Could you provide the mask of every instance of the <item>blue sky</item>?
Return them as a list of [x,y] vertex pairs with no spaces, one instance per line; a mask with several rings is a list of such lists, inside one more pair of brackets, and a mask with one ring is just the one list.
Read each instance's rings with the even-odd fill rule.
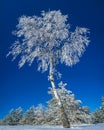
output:
[[18,59],[11,63],[11,57],[6,58],[6,54],[8,53],[10,45],[16,40],[16,37],[11,34],[12,31],[16,29],[16,25],[18,22],[17,18],[23,15],[39,15],[42,10],[48,11],[49,10],[58,10],[60,9],[63,14],[68,14],[69,17],[68,22],[71,24],[72,30],[77,26],[90,28],[90,39],[91,41],[89,46],[78,64],[75,65],[71,68],[69,68],[64,65],[60,65],[56,68],[63,74],[62,81],[68,83],[67,89],[69,89],[76,95],[76,99],[82,100],[84,106],[89,106],[92,111],[97,108],[98,108],[101,102],[101,97],[104,96],[104,14],[103,16],[104,8],[104,4],[103,0],[49,0],[10,0],[8,1],[4,0],[0,2],[0,59],[0,118],[4,117],[8,112],[12,108],[16,108],[20,106],[25,110],[29,108],[32,105],[36,105],[40,103],[45,105],[46,101],[50,99],[50,97],[47,92],[50,85],[49,81],[47,80],[48,72],[42,74],[37,71],[37,65],[35,61],[31,67],[26,64],[23,68],[19,69],[17,65]]

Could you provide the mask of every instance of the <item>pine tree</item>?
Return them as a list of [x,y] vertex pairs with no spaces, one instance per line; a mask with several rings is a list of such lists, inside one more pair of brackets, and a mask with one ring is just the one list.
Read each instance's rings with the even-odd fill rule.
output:
[[14,109],[10,110],[9,114],[5,117],[4,116],[3,122],[2,120],[3,125],[12,125],[11,122],[13,122],[12,117],[13,114],[11,114],[15,111],[13,110]]
[[102,97],[102,102],[100,108],[94,111],[94,113],[92,115],[92,122],[95,123],[104,123],[104,97]]
[[79,106],[79,107],[76,112],[76,124],[79,124],[77,123],[82,124],[90,124],[91,123],[91,119],[90,110],[88,106]]
[[104,97],[102,97],[102,103],[100,109],[100,110],[104,111]]
[[45,107],[41,104],[39,104],[36,108],[36,115],[35,113],[36,117],[36,123],[34,124],[38,125],[42,125],[46,123],[46,118]]
[[49,70],[49,79],[51,83],[54,95],[57,101],[58,106],[61,111],[61,115],[62,122],[64,127],[70,127],[70,123],[68,120],[60,98],[56,90],[55,80],[55,76],[57,72],[56,69],[57,64],[62,63],[63,63],[68,66],[71,66],[77,63],[88,45],[89,41],[87,36],[88,32],[89,32],[87,28],[83,28],[77,27],[74,32],[69,32],[70,28],[70,26],[67,22],[68,20],[68,16],[66,15],[61,15],[63,14],[59,11],[51,11],[47,12],[43,11],[41,14],[41,17],[35,16],[23,16],[19,18],[19,24],[15,27],[17,27],[17,30],[13,33],[19,38],[11,47],[11,49],[8,55],[13,55],[13,61],[18,55],[20,56],[19,67],[21,67],[27,62],[30,66],[36,58],[39,64],[38,66],[38,70],[40,70],[43,72]]
[[21,120],[23,115],[23,111],[21,107],[20,107],[16,109],[15,112],[15,122],[18,126],[20,120]]
[[[80,106],[81,101],[80,100],[76,100],[75,97],[75,95],[70,91],[65,88],[67,84],[63,84],[61,81],[59,84],[59,88],[57,90],[58,95],[59,95],[64,108],[65,112],[67,115],[68,119],[71,123],[72,124],[90,123],[90,115],[89,108],[84,106]],[[61,112],[59,108],[58,109],[57,101],[54,96],[53,91],[53,90],[54,89],[50,88],[49,94],[51,94],[53,98],[46,103],[48,103],[47,116],[49,122],[48,123],[48,124],[55,125],[61,125],[61,119],[60,121],[61,116]]]
[[35,112],[36,110],[34,106],[31,106],[25,113],[23,116],[22,120],[21,118],[20,124],[25,125],[31,125],[35,124],[35,120],[36,122],[35,117]]
[[3,124],[10,125],[18,125],[20,120],[22,119],[23,111],[21,107],[17,108],[16,110],[12,109],[11,109],[9,113],[3,120]]
[[52,125],[61,125],[62,123],[60,119],[61,119],[61,113],[59,108],[57,104],[57,100],[54,98],[53,98],[46,103],[48,103],[48,107],[46,111],[46,114],[47,124]]

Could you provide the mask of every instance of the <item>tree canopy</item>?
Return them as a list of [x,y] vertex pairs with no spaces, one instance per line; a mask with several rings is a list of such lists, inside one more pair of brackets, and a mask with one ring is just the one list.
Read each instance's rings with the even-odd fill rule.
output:
[[12,33],[18,37],[17,39],[11,47],[9,52],[8,55],[13,55],[13,60],[18,56],[20,56],[19,67],[21,67],[27,62],[30,66],[33,62],[35,58],[39,64],[38,66],[38,70],[47,71],[51,63],[54,65],[53,70],[54,70],[56,65],[60,63],[63,63],[67,65],[67,66],[71,66],[79,61],[79,56],[80,58],[85,50],[86,46],[88,46],[89,40],[87,35],[90,31],[86,28],[84,28],[76,27],[75,31],[73,32],[70,31],[70,24],[68,24],[68,16],[66,15],[62,15],[62,14],[59,9],[58,11],[50,11],[46,12],[42,10],[40,18],[39,16],[22,16],[19,18],[19,22],[17,26],[17,30]]

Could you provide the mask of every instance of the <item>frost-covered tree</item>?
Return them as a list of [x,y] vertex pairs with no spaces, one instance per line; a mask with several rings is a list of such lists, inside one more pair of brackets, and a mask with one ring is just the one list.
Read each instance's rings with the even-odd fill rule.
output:
[[[70,91],[66,89],[66,84],[67,86],[66,82],[64,85],[61,81],[59,84],[59,88],[57,90],[59,96],[64,108],[66,115],[67,113],[68,120],[69,120],[71,124],[77,124],[86,123],[90,123],[89,118],[90,120],[89,108],[84,106],[80,106],[81,101],[80,100],[76,100],[75,97],[75,95]],[[60,121],[61,116],[61,112],[57,105],[57,101],[54,95],[53,90],[54,89],[50,88],[49,94],[51,94],[53,98],[47,102],[48,104],[48,108],[46,112],[47,114],[48,124],[53,125],[60,125],[61,123],[61,119]]]
[[28,125],[33,125],[36,120],[35,116],[35,112],[36,110],[34,106],[31,106],[25,113],[23,116],[23,117],[20,122],[20,124],[22,124],[25,125],[23,124]]
[[3,125],[13,125],[14,124],[13,121],[14,113],[15,113],[13,109],[11,109],[9,113],[6,117],[4,117],[3,121]]
[[91,122],[91,117],[89,107],[85,106],[79,106],[77,110],[75,112],[75,117],[76,121],[75,124],[79,124],[77,123],[82,124],[84,123],[84,124],[87,123],[85,124],[90,124]]
[[46,118],[45,107],[41,104],[39,104],[36,108],[36,115],[35,113],[36,117],[36,121],[35,124],[38,125],[42,125],[46,123]]
[[23,109],[20,107],[16,109],[15,112],[15,121],[18,125],[20,123],[18,122],[22,119],[23,113]]
[[9,113],[3,120],[3,124],[10,125],[18,125],[20,120],[22,119],[23,111],[21,107],[17,108],[16,110],[12,109],[11,109]]
[[104,97],[102,97],[102,101],[101,105],[100,110],[103,110],[104,112]]
[[104,97],[102,97],[102,102],[100,108],[94,111],[94,113],[92,113],[92,122],[95,123],[104,123]]
[[57,100],[58,105],[61,110],[63,119],[62,121],[64,127],[70,127],[70,123],[68,122],[67,117],[64,111],[63,106],[56,90],[55,79],[55,75],[57,74],[61,75],[56,71],[56,66],[61,63],[63,63],[68,66],[71,66],[77,63],[88,45],[89,41],[87,35],[89,32],[87,28],[84,28],[76,27],[75,31],[73,32],[70,31],[70,24],[68,24],[68,16],[66,15],[62,15],[62,14],[59,9],[59,11],[47,11],[49,12],[42,11],[41,15],[40,17],[33,15],[35,16],[23,16],[19,18],[19,24],[15,27],[17,27],[17,30],[13,32],[18,38],[11,47],[11,49],[8,55],[13,55],[13,61],[18,56],[20,56],[19,67],[22,67],[26,62],[30,65],[32,64],[35,59],[38,63],[38,70],[44,72],[48,70],[49,70],[49,74],[48,79],[50,80],[55,97]]

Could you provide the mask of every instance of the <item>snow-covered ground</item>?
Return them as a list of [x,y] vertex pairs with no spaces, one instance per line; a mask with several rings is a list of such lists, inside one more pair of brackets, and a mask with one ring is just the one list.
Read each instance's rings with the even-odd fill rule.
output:
[[88,125],[80,126],[76,126],[69,128],[63,128],[60,126],[61,127],[57,126],[0,126],[0,130],[104,130],[104,123],[100,123],[102,124],[96,124]]

